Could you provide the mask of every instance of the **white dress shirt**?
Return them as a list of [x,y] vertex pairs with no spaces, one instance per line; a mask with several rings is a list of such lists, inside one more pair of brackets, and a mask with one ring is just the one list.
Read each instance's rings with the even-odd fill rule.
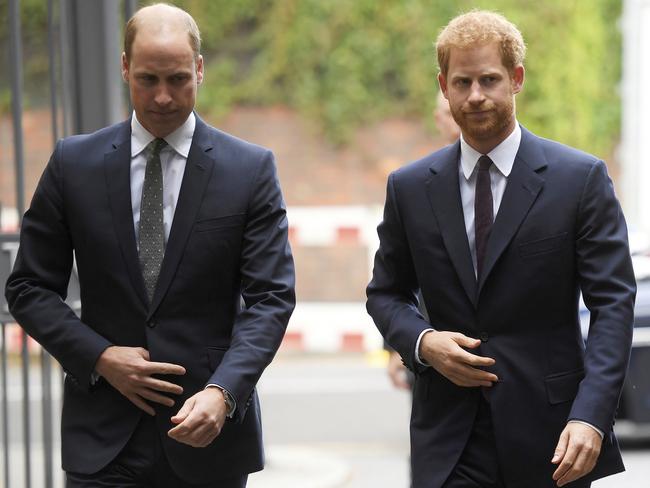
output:
[[[163,218],[165,245],[168,241],[181,187],[182,182],[196,124],[196,116],[191,112],[184,124],[168,135],[164,139],[167,144],[160,152],[160,157],[163,181]],[[130,177],[131,198],[134,227],[137,245],[139,246],[139,229],[140,211],[146,166],[146,155],[143,150],[156,138],[138,121],[135,111],[133,112],[131,122],[131,154]],[[223,391],[228,407],[228,416],[232,417],[236,408],[234,397],[224,388],[215,384],[211,384],[207,387],[218,387]]]
[[[477,266],[475,242],[474,206],[478,159],[483,155],[468,144],[461,134],[460,143],[459,186],[466,230],[475,273],[477,273]],[[492,196],[493,200],[493,213],[495,220],[506,188],[508,177],[511,173],[521,140],[521,129],[517,121],[515,127],[509,136],[491,151],[487,155],[493,163],[489,170]],[[436,330],[431,328],[423,331],[416,342],[415,358],[421,365],[429,366],[420,359],[419,348],[422,337],[428,332]],[[596,430],[603,439],[604,434],[600,429],[586,422],[578,420],[570,420],[574,422],[584,424]]]
[[[167,144],[160,153],[163,181],[163,216],[165,244],[168,240],[181,186],[185,168],[194,132],[196,121],[194,113],[190,113],[190,115],[184,124],[164,138]],[[139,226],[141,201],[146,165],[146,155],[143,150],[156,138],[142,126],[134,112],[131,121],[131,158],[130,175],[131,199],[136,243],[139,243]]]
[[[478,159],[483,155],[468,144],[461,133],[460,142],[459,186],[466,231],[473,263],[475,275],[477,268],[475,241],[474,206]],[[492,196],[493,200],[493,214],[496,218],[506,186],[508,177],[512,169],[521,139],[521,128],[517,122],[514,129],[509,136],[486,155],[494,162],[489,170]],[[419,355],[419,348],[422,337],[429,332],[435,329],[424,329],[416,341],[415,358],[421,364],[427,366],[421,359]]]

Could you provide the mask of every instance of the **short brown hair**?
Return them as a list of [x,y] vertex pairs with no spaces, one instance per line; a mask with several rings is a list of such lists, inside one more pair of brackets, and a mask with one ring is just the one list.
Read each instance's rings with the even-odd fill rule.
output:
[[129,19],[126,25],[124,37],[124,51],[128,61],[130,58],[132,47],[136,35],[139,22],[139,14],[144,8],[159,6],[165,6],[183,13],[185,18],[190,45],[193,51],[195,60],[197,60],[200,54],[201,40],[200,32],[198,26],[193,18],[190,14],[176,6],[165,3],[155,3],[140,9]]
[[482,10],[474,10],[467,13],[457,16],[448,23],[439,34],[436,43],[436,48],[439,68],[443,76],[447,76],[451,48],[454,47],[463,49],[471,46],[495,42],[499,45],[503,65],[512,73],[515,67],[523,64],[526,48],[522,34],[514,24],[509,21],[502,15],[495,12]]

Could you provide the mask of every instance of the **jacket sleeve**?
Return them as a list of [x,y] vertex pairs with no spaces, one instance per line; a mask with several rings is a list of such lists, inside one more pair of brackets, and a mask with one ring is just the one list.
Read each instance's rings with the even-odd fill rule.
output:
[[60,140],[38,184],[30,206],[23,218],[20,236],[20,245],[13,271],[7,280],[5,292],[10,312],[23,329],[59,361],[64,369],[75,378],[81,388],[89,388],[96,361],[110,343],[82,322],[65,302],[73,259],[73,245],[70,235],[65,210],[63,166],[61,160],[64,142]]
[[234,398],[237,405],[235,419],[241,421],[250,403],[253,389],[267,365],[271,362],[282,341],[289,319],[295,306],[295,281],[293,260],[288,240],[288,225],[285,206],[276,173],[273,155],[267,151],[263,157],[249,197],[249,204],[240,258],[241,292],[244,304],[233,325],[231,344],[222,361],[207,383],[224,387]]
[[415,349],[418,338],[423,331],[431,327],[418,310],[417,294],[419,287],[407,239],[400,216],[395,181],[395,175],[391,174],[388,180],[383,220],[378,227],[380,245],[375,257],[372,279],[367,288],[367,309],[387,343],[401,355],[407,367],[413,371],[419,371],[424,367],[415,359]]
[[633,328],[633,316],[636,288],[627,239],[627,229],[622,211],[614,193],[613,185],[607,174],[605,164],[599,160],[590,170],[582,194],[579,210],[576,239],[577,273],[586,306],[590,311],[590,324],[585,357],[585,375],[573,404],[569,418],[588,422],[607,433],[612,427],[630,356]]

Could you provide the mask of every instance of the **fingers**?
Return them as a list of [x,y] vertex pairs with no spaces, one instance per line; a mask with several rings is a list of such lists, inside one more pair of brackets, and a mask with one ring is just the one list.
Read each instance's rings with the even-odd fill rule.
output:
[[179,424],[185,420],[193,408],[195,400],[193,396],[186,401],[178,412],[171,419],[174,424]]
[[183,388],[179,385],[155,378],[148,377],[143,380],[144,384],[147,388],[166,393],[174,394],[175,395],[179,395],[183,393]]
[[489,387],[493,386],[494,382],[498,381],[498,377],[492,373],[491,373],[462,364],[450,368],[446,376],[454,383],[459,386],[468,387]]
[[554,464],[558,464],[563,458],[566,452],[569,438],[569,434],[567,429],[565,428],[562,432],[559,439],[558,443],[555,449],[553,457],[551,461]]
[[127,395],[127,397],[132,403],[145,412],[152,416],[156,415],[154,409],[149,405],[141,398],[137,395]]
[[143,358],[147,361],[151,360],[150,359],[149,351],[143,348],[136,348],[136,352],[140,354],[142,358]]
[[459,355],[459,359],[463,362],[469,365],[477,367],[484,367],[491,366],[495,364],[495,360],[493,358],[475,355],[461,349],[460,348]]
[[407,380],[406,375],[406,367],[402,363],[401,357],[396,352],[391,352],[387,368],[388,375],[393,385],[394,386],[399,389],[405,389],[410,390],[410,386]]
[[185,368],[182,366],[170,363],[152,362],[147,362],[144,366],[144,368],[148,374],[163,374],[180,375],[184,375],[186,372]]
[[568,423],[560,437],[552,462],[559,465],[552,477],[559,487],[563,486],[578,479],[592,471],[597,461],[600,451],[602,441],[599,435],[591,427],[580,424]]
[[475,339],[464,335],[460,333],[453,333],[452,338],[459,346],[473,349],[479,346],[481,343],[480,339]]
[[193,409],[188,414],[182,422],[169,430],[168,435],[172,438],[180,442],[196,447],[203,447],[216,438],[220,431],[220,426],[213,420]]
[[410,390],[411,387],[406,379],[405,375],[403,371],[389,372],[389,377],[393,385],[394,386],[399,389]]
[[157,393],[148,389],[144,389],[139,392],[139,395],[147,400],[164,405],[168,407],[172,407],[175,403],[174,400],[166,396]]
[[170,420],[177,425],[168,431],[169,436],[179,442],[195,447],[204,447],[213,441],[220,433],[226,417],[226,407],[221,390],[214,388],[207,388],[188,399],[176,415]]

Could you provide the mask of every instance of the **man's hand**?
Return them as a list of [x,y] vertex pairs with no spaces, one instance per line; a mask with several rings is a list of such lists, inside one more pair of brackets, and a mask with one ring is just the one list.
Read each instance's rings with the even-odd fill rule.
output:
[[223,392],[219,387],[208,387],[189,398],[175,416],[171,417],[171,422],[177,425],[167,432],[169,436],[179,442],[187,444],[193,447],[204,447],[211,443],[220,433],[225,421],[227,413],[227,408]]
[[552,477],[559,487],[576,480],[592,471],[595,465],[601,450],[602,440],[599,433],[590,426],[575,422],[568,422],[561,434],[551,462],[559,465]]
[[147,400],[162,404],[170,407],[174,405],[174,400],[158,392],[180,395],[183,391],[182,387],[173,383],[154,378],[153,374],[163,374],[184,375],[186,370],[182,366],[169,363],[150,362],[148,350],[137,347],[132,347],[110,346],[100,355],[94,370],[135,405],[150,415],[155,415],[155,410],[145,401]]
[[479,356],[467,352],[464,348],[475,349],[481,344],[480,340],[471,338],[459,333],[444,331],[431,331],[423,334],[419,348],[420,358],[456,385],[466,387],[492,386],[499,379],[496,375],[477,368],[495,365],[495,359]]
[[406,378],[406,372],[407,370],[403,363],[400,355],[394,351],[390,351],[387,370],[388,375],[393,385],[399,389],[410,390],[411,388]]

